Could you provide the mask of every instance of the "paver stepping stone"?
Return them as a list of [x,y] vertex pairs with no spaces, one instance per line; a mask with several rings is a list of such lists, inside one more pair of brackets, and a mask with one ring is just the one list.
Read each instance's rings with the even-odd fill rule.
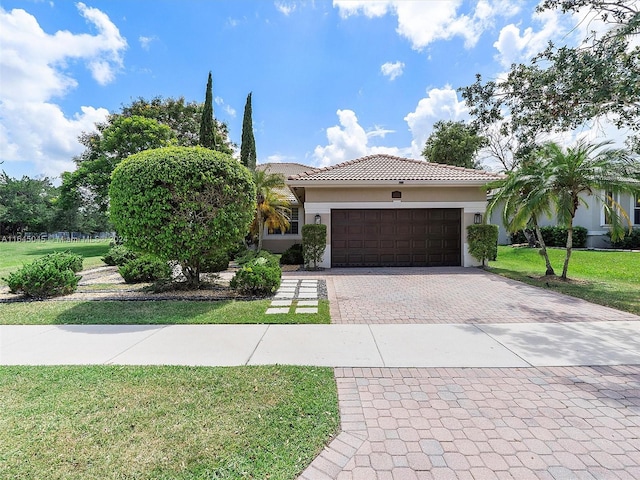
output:
[[273,307],[278,307],[291,306],[292,302],[292,300],[272,300],[271,305]]
[[279,299],[290,299],[294,298],[295,294],[295,292],[277,292],[274,298]]
[[317,292],[301,292],[299,293],[298,294],[298,298],[315,299],[319,298]]
[[297,303],[298,306],[303,306],[307,307],[312,306],[318,306],[318,300],[299,300]]
[[296,287],[290,287],[286,286],[282,287],[282,285],[278,290],[278,292],[294,292],[296,291]]
[[299,290],[300,293],[312,293],[317,292],[317,288],[307,288],[301,287]]
[[318,312],[318,308],[316,307],[297,307],[295,311],[296,314],[317,314]]
[[266,310],[266,314],[285,314],[289,313],[289,307],[279,307],[277,308],[269,308]]

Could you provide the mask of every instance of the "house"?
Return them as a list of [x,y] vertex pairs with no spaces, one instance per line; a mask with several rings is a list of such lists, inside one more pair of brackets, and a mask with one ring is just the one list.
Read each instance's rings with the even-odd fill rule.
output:
[[[284,232],[269,232],[265,230],[263,237],[263,248],[274,253],[282,253],[291,246],[297,243],[302,243],[301,228],[302,224],[300,220],[304,218],[304,210],[303,206],[289,188],[284,188],[280,193],[286,196],[289,202],[291,211],[290,216],[290,226],[288,230]],[[257,165],[256,168],[274,174],[281,174],[285,179],[292,175],[300,174],[315,168],[297,163],[267,163]]]
[[[465,228],[481,217],[486,207],[486,192],[482,186],[503,176],[497,174],[387,155],[377,154],[327,167],[290,174],[286,182],[295,198],[298,211],[298,232],[303,223],[324,223],[327,227],[327,245],[321,267],[376,266],[475,266],[479,263],[469,255]],[[283,164],[275,168],[285,168]]]
[[[610,248],[610,240],[607,234],[610,229],[603,205],[597,196],[591,195],[582,196],[582,202],[577,211],[573,225],[587,228],[587,235],[586,248]],[[640,195],[636,196],[625,194],[616,195],[608,194],[627,211],[634,228],[640,228]],[[498,243],[504,245],[511,244],[509,234],[506,230],[502,221],[502,209],[495,209],[488,222],[499,226],[499,238]],[[540,226],[557,226],[556,218],[543,216],[538,219]]]

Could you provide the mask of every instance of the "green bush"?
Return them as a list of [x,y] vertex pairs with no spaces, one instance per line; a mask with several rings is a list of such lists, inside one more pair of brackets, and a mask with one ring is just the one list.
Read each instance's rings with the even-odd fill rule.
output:
[[[545,226],[540,228],[544,242],[549,247],[558,247],[562,248],[566,247],[567,235],[567,228],[556,226]],[[585,248],[587,240],[587,229],[580,226],[573,226],[572,248]],[[511,240],[512,244],[517,244],[528,243],[524,234],[521,230],[511,234]]]
[[222,250],[216,252],[204,257],[201,261],[200,266],[200,271],[203,272],[213,273],[220,272],[227,270],[229,263],[229,255],[226,251]]
[[281,279],[281,269],[277,261],[277,257],[271,255],[272,258],[264,257],[258,257],[246,263],[241,269],[237,271],[230,283],[231,288],[235,289],[241,292],[257,295],[269,295],[275,292],[280,285]]
[[[631,233],[626,232],[624,238],[620,240],[615,242],[611,241],[612,248],[623,249],[640,249],[640,228],[634,228]],[[611,236],[610,231],[606,234],[610,238]]]
[[255,185],[250,171],[231,156],[202,147],[166,147],[137,153],[126,158],[114,169],[109,190],[111,219],[117,232],[124,237],[132,248],[166,259],[176,260],[180,265],[189,285],[196,289],[199,283],[200,261],[212,250],[228,250],[244,238],[253,219],[256,202]]
[[317,269],[317,264],[321,262],[326,248],[326,241],[327,229],[325,224],[307,224],[302,226],[303,255],[304,263],[307,268],[310,268]]
[[135,259],[139,257],[139,254],[129,249],[125,246],[116,244],[110,248],[106,255],[101,260],[106,264],[112,266],[122,266],[130,261]]
[[299,265],[304,263],[303,250],[302,244],[294,244],[289,248],[281,255],[280,262],[281,265]]
[[120,266],[118,270],[120,274],[124,279],[126,283],[131,283],[152,282],[165,279],[170,278],[171,274],[171,269],[166,261],[151,255],[143,255]]
[[14,272],[10,273],[7,278],[3,278],[7,283],[11,293],[22,293],[28,297],[41,298],[70,294],[76,290],[80,276],[74,274],[82,270],[82,256],[68,252],[57,252],[44,256]]
[[254,250],[248,250],[241,256],[236,258],[236,263],[241,266],[247,264],[255,259],[260,258],[264,258],[273,263],[277,265],[279,264],[278,257],[275,255],[265,250],[258,252]]
[[467,235],[470,255],[482,262],[484,267],[486,260],[495,261],[497,257],[498,225],[480,224],[472,224],[467,227]]

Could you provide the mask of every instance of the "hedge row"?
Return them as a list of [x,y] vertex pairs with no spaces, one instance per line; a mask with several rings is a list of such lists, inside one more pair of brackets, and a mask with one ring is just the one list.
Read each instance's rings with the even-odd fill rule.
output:
[[[567,239],[567,229],[559,226],[545,226],[540,228],[544,242],[549,247],[565,247]],[[585,248],[587,240],[587,229],[580,226],[574,226],[572,240],[573,248]],[[527,240],[522,230],[511,234],[511,244],[518,244],[527,243]]]

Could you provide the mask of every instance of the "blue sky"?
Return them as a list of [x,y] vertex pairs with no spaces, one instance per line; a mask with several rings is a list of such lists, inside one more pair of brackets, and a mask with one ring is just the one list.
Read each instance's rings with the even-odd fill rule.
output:
[[138,97],[184,97],[189,101],[203,101],[208,71],[213,73],[216,118],[228,123],[232,141],[240,143],[243,110],[248,92],[253,92],[253,120],[259,163],[287,160],[321,167],[378,152],[418,158],[436,120],[469,120],[468,114],[457,88],[473,83],[476,72],[495,79],[512,63],[528,59],[550,41],[575,44],[582,27],[578,17],[552,12],[535,14],[535,3],[516,0],[375,1],[197,0],[112,1],[0,1],[0,162],[9,176],[56,176],[75,167],[71,159],[82,151],[76,136]]

